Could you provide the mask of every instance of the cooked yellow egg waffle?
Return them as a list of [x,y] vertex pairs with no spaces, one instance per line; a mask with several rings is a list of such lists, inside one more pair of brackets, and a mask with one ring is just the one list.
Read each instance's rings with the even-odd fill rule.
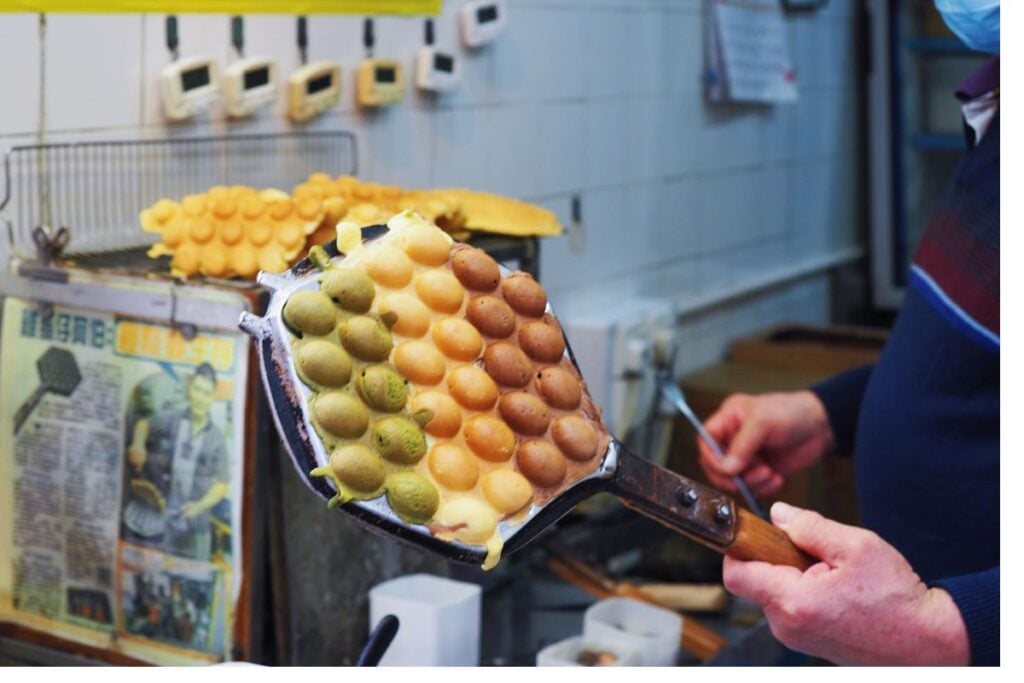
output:
[[335,206],[343,207],[337,219],[329,214],[316,233],[319,240],[310,244],[321,244],[330,238],[330,231],[337,222],[343,219],[364,226],[383,222],[398,211],[412,210],[446,231],[454,234],[466,230],[518,236],[550,236],[562,234],[562,227],[554,213],[538,206],[492,193],[461,189],[407,190],[394,186],[361,181],[351,176],[344,176],[334,179],[324,173],[316,173],[294,189],[295,197],[311,197],[322,201],[335,200]]
[[148,252],[151,257],[171,255],[171,270],[176,275],[187,278],[198,274],[215,278],[254,278],[258,271],[277,273],[286,270],[306,248],[307,238],[322,222],[324,211],[323,203],[307,198],[294,198],[278,190],[258,190],[242,186],[216,186],[205,193],[186,196],[179,202],[163,199],[141,212],[139,220],[144,231],[160,234],[160,239]]
[[329,478],[338,492],[332,503],[386,496],[391,509],[409,523],[426,525],[436,536],[488,547],[488,567],[497,561],[501,543],[497,524],[527,510],[532,500],[545,501],[555,490],[594,469],[602,429],[598,412],[585,397],[581,379],[566,356],[561,328],[548,312],[545,290],[525,272],[502,276],[497,263],[483,251],[453,242],[446,232],[408,211],[390,220],[388,236],[364,247],[357,243],[340,266],[314,251],[314,260],[324,268],[317,290],[300,290],[291,295],[283,309],[283,320],[295,336],[292,344],[298,375],[310,387],[309,409],[315,431],[331,453],[329,462],[312,473]]

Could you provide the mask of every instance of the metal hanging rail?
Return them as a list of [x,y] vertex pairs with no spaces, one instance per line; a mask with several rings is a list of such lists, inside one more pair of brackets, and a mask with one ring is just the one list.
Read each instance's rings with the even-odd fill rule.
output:
[[161,198],[179,199],[217,185],[244,185],[260,188],[277,188],[287,192],[316,171],[339,175],[357,173],[357,152],[354,134],[343,131],[326,131],[44,144],[12,147],[4,157],[4,197],[0,205],[0,220],[7,225],[10,256],[36,253],[33,233],[40,225],[53,232],[65,226],[70,233],[68,256],[113,252],[142,247],[154,242],[154,236],[140,231],[138,213]]

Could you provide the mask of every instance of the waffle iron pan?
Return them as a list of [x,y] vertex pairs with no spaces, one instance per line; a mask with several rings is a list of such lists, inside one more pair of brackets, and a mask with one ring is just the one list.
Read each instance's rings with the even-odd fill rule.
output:
[[[659,467],[633,453],[612,437],[594,470],[545,502],[533,504],[524,516],[498,523],[505,556],[522,548],[581,501],[601,491],[618,496],[626,506],[657,521],[675,531],[729,556],[806,568],[814,562],[793,545],[783,531],[757,517],[726,494]],[[264,317],[244,312],[239,324],[254,339],[263,383],[277,430],[300,477],[314,493],[327,502],[337,493],[325,478],[312,476],[309,472],[328,463],[329,454],[313,428],[307,405],[310,390],[298,377],[290,347],[291,334],[281,317],[284,304],[295,290],[317,290],[320,269],[308,257],[283,274],[261,273],[257,282],[273,291]],[[407,523],[391,510],[384,495],[372,500],[351,501],[337,507],[372,529],[454,561],[481,565],[487,554],[483,547],[437,538],[425,526]],[[364,245],[386,235],[387,227],[380,225],[363,228]],[[323,246],[334,264],[342,264],[344,259],[333,242]],[[566,354],[579,371],[567,339]]]

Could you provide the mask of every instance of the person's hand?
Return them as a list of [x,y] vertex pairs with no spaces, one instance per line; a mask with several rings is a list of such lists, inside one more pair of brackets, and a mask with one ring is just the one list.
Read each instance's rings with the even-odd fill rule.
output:
[[190,501],[190,502],[183,504],[181,508],[181,516],[185,519],[191,519],[199,515],[204,509],[203,505],[198,501]]
[[824,407],[816,395],[809,391],[757,395],[738,394],[730,395],[705,423],[705,427],[728,455],[724,460],[720,459],[698,438],[701,466],[713,485],[728,492],[737,490],[731,478],[740,474],[755,495],[762,497],[770,495],[783,488],[787,476],[817,462],[833,444],[833,436]]
[[897,550],[871,531],[834,522],[814,512],[777,502],[770,511],[774,523],[785,531],[797,547],[822,560],[803,572],[795,568],[753,561],[741,561],[726,557],[723,566],[724,585],[732,594],[757,602],[763,607],[774,637],[792,649],[844,665],[969,665],[969,643],[963,619],[948,592],[927,587]]
[[137,471],[142,469],[147,459],[147,454],[144,448],[135,445],[131,445],[128,452],[129,458],[129,462]]

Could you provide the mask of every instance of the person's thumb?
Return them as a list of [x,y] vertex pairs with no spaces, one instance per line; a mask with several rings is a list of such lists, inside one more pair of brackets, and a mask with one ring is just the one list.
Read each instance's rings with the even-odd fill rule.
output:
[[760,449],[764,439],[764,424],[758,421],[746,421],[727,447],[727,453],[721,464],[723,473],[732,476],[738,475],[746,469]]
[[846,544],[844,542],[856,529],[828,519],[816,512],[795,507],[782,502],[776,502],[771,509],[771,517],[774,524],[784,530],[796,546],[811,555],[824,561],[833,566]]

